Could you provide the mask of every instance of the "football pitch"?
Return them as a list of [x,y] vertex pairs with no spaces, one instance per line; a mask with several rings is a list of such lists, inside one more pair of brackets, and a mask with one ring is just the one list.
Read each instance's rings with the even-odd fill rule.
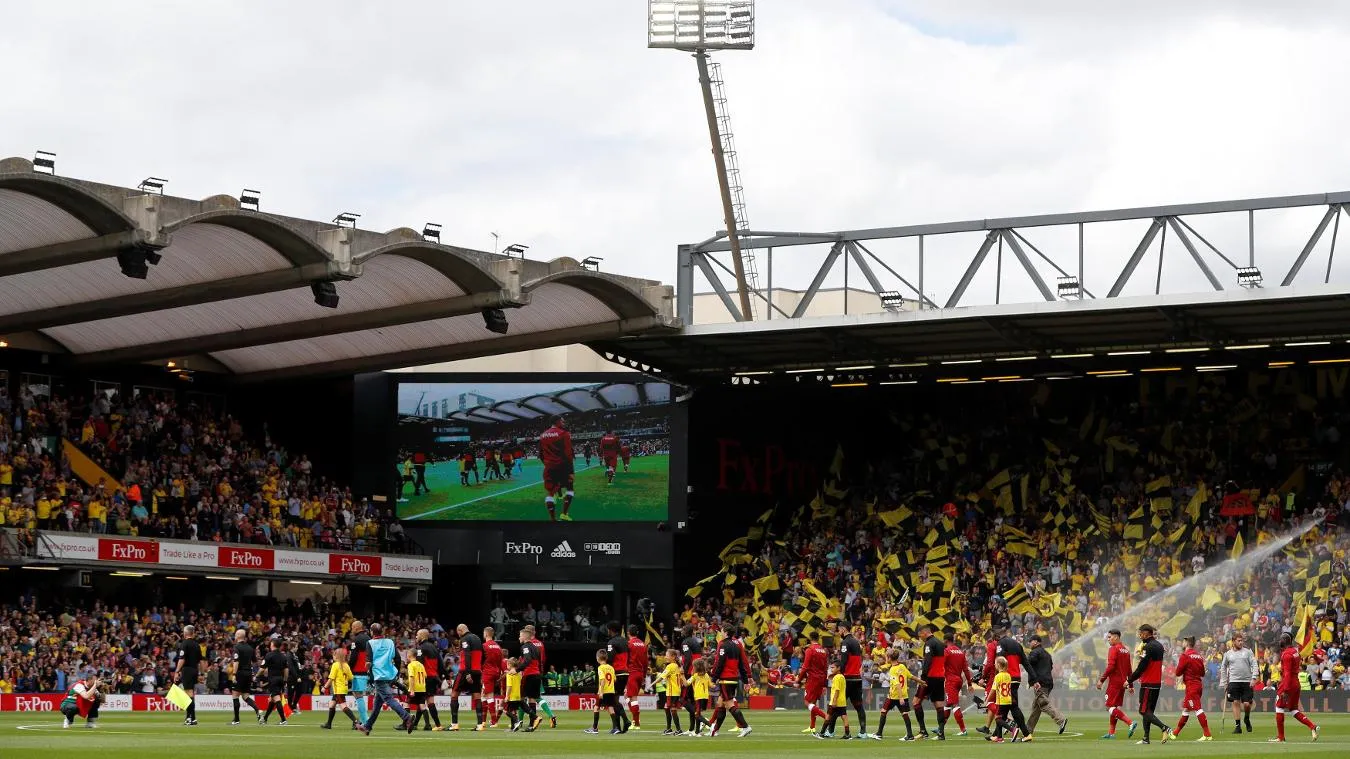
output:
[[[410,484],[405,489],[406,503],[397,504],[400,519],[412,520],[548,521],[548,514],[544,506],[543,469],[538,459],[528,459],[519,466],[510,479],[474,482],[471,473],[469,487],[461,485],[458,462],[441,462],[427,466],[426,479],[431,492],[413,496]],[[577,457],[575,465],[575,497],[570,512],[574,520],[586,522],[660,521],[667,518],[669,497],[669,455],[651,455],[631,458],[629,471],[624,472],[621,461],[613,485],[607,485],[604,470],[598,457],[592,458],[589,468],[582,457]],[[479,461],[479,477],[486,474],[485,466]]]
[[59,712],[26,712],[0,714],[0,758],[41,757],[52,759],[245,756],[249,759],[332,759],[349,755],[374,759],[460,755],[478,757],[550,757],[687,755],[693,757],[836,757],[842,755],[992,757],[1008,753],[1040,759],[1081,759],[1086,751],[1095,759],[1155,755],[1215,758],[1296,756],[1302,758],[1350,756],[1350,715],[1310,714],[1324,729],[1318,743],[1309,742],[1309,732],[1298,725],[1288,729],[1289,743],[1269,746],[1265,741],[1273,732],[1273,714],[1256,715],[1256,732],[1237,736],[1216,728],[1214,742],[1195,743],[1200,731],[1192,720],[1179,740],[1162,746],[1156,734],[1151,746],[1137,746],[1122,733],[1115,741],[1099,740],[1105,720],[1101,712],[1071,714],[1068,730],[1063,737],[1047,730],[1032,743],[992,745],[971,731],[970,737],[950,737],[946,742],[926,741],[900,743],[904,723],[892,713],[883,741],[816,740],[802,733],[804,714],[781,712],[747,712],[754,733],[738,739],[728,718],[725,733],[714,739],[663,736],[664,719],[656,713],[643,712],[644,731],[615,736],[583,734],[580,730],[590,726],[589,713],[559,712],[559,728],[549,729],[547,720],[536,734],[515,734],[499,729],[481,733],[416,732],[410,735],[392,728],[392,714],[383,714],[370,737],[351,732],[340,712],[331,731],[318,729],[327,713],[306,712],[295,715],[287,726],[260,726],[251,720],[231,728],[228,712],[200,712],[198,727],[183,727],[181,713],[106,713],[97,729],[62,728]]

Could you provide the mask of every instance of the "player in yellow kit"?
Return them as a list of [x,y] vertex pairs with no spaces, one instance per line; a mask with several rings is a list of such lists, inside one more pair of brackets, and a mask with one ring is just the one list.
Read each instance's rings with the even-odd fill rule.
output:
[[901,741],[913,741],[914,739],[910,717],[910,704],[908,698],[908,686],[914,677],[902,660],[902,653],[898,648],[886,651],[887,673],[889,682],[887,697],[884,701],[877,731],[872,737],[878,740],[882,738],[889,711],[895,709],[901,714],[905,722],[907,735]]
[[518,659],[508,659],[506,663],[505,686],[505,693],[507,702],[506,709],[510,722],[512,732],[518,732],[523,723],[518,717],[524,707],[524,700],[522,694],[522,676]]
[[704,711],[708,709],[713,683],[708,671],[708,659],[698,659],[694,664],[694,675],[689,679],[694,702],[694,721],[690,731],[693,735],[698,735],[700,730],[704,726],[710,726],[707,720],[703,715]]
[[[987,736],[987,740],[998,743],[1004,742],[1002,735],[1005,723],[1005,718],[1011,713],[1013,703],[1012,678],[1009,672],[1009,664],[1005,657],[1000,656],[996,659],[995,664],[997,671],[993,681],[992,693],[997,714],[995,733],[991,736]],[[1017,732],[1014,728],[1013,735],[1013,740],[1018,741]]]
[[842,716],[844,723],[844,731],[843,740],[852,739],[847,713],[847,690],[848,686],[847,681],[840,669],[838,664],[831,664],[829,669],[830,675],[830,688],[828,702],[827,720],[819,733],[814,734],[815,738],[822,739],[833,736],[835,723]]
[[[664,690],[664,707],[667,725],[663,735],[673,735],[682,733],[679,714],[681,706],[679,696],[683,689],[684,683],[683,673],[679,664],[679,654],[675,649],[669,649],[666,654],[667,665],[656,679],[659,684]],[[672,731],[672,721],[674,726]]]
[[412,733],[416,726],[421,706],[427,700],[426,685],[427,675],[425,666],[421,660],[422,653],[420,648],[413,648],[409,653],[407,668],[407,678],[408,694],[407,703],[409,714],[407,732]]
[[327,724],[321,725],[321,729],[331,729],[337,707],[340,705],[344,714],[352,721],[354,728],[358,723],[356,717],[346,703],[347,695],[354,678],[353,672],[347,662],[347,651],[340,648],[334,651],[334,660],[323,688],[331,692],[331,696]]

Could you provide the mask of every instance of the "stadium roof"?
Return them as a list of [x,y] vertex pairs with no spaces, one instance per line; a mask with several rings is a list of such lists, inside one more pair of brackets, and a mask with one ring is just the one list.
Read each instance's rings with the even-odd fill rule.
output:
[[[378,370],[673,329],[672,289],[657,282],[591,272],[569,257],[541,262],[442,245],[407,227],[384,233],[260,212],[232,196],[218,195],[199,201],[162,195],[162,181],[130,189],[38,173],[26,158],[0,159],[0,335],[14,347],[64,355],[73,365],[174,361],[181,367],[227,373],[254,380]],[[505,308],[510,332],[501,336],[486,329],[482,310]],[[317,305],[312,285],[333,282],[340,300],[335,310]],[[149,266],[144,279],[122,273]]]
[[606,383],[571,388],[483,405],[450,413],[447,419],[484,424],[509,423],[549,416],[591,411],[630,408],[646,404],[668,402],[671,397],[669,384],[653,381]]
[[1231,290],[1193,295],[1126,297],[1104,300],[1076,300],[899,312],[857,316],[787,319],[687,327],[675,334],[630,337],[593,343],[592,347],[619,363],[685,381],[712,380],[738,373],[779,372],[815,368],[846,368],[852,365],[911,365],[1017,357],[1120,353],[1166,349],[1241,346],[1259,343],[1327,341],[1343,343],[1350,338],[1350,289],[1343,284]]

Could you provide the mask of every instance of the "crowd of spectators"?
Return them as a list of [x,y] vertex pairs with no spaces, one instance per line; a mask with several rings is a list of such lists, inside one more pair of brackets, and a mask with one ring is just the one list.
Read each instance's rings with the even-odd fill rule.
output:
[[[1061,604],[1081,614],[1084,633],[1133,607],[1159,626],[1180,610],[1193,614],[1204,654],[1216,662],[1230,634],[1240,630],[1267,660],[1275,655],[1278,634],[1299,628],[1295,576],[1299,567],[1330,568],[1329,589],[1307,603],[1320,607],[1315,626],[1323,655],[1308,666],[1331,687],[1346,687],[1350,637],[1345,596],[1350,538],[1350,476],[1339,430],[1350,421],[1339,403],[1295,394],[1255,397],[1202,382],[1197,392],[1143,403],[1133,397],[1094,392],[1055,398],[1045,390],[993,389],[976,401],[943,407],[941,419],[904,409],[890,412],[889,446],[871,446],[854,434],[844,438],[844,465],[830,489],[848,493],[828,509],[801,503],[778,507],[765,540],[751,542],[751,561],[727,568],[727,581],[712,583],[668,620],[669,628],[694,629],[712,640],[712,629],[724,620],[747,622],[758,611],[752,582],[776,573],[783,596],[754,642],[766,682],[784,682],[795,668],[800,636],[791,626],[794,601],[805,594],[805,581],[842,604],[842,614],[862,638],[883,647],[898,643],[883,620],[915,620],[918,593],[883,592],[878,583],[878,558],[889,553],[925,555],[925,537],[948,516],[958,535],[949,559],[954,565],[953,593],[943,606],[958,610],[973,664],[981,662],[991,630],[1002,627],[1023,638],[1040,633],[1054,649],[1070,634],[1036,612],[1010,613],[1004,595],[1019,583],[1033,599],[1057,593]],[[1297,524],[1316,526],[1266,560],[1242,562],[1213,579],[1220,602],[1203,609],[1192,592],[1139,607],[1158,592],[1240,553],[1257,550]],[[1079,646],[1056,659],[1057,676],[1070,687],[1091,687],[1104,664]],[[1029,483],[1023,502],[1004,510],[982,486],[1004,469]],[[1243,517],[1222,516],[1223,497],[1237,490],[1250,492],[1257,513]],[[915,521],[891,527],[879,515],[903,505],[914,509]],[[1006,526],[1029,534],[1034,556],[1010,549]],[[1139,508],[1145,514],[1143,541],[1125,535]],[[1171,478],[1165,493],[1146,491],[1163,476]],[[1187,506],[1199,491],[1199,519],[1187,515]],[[1166,495],[1170,510],[1155,509],[1155,498]]]
[[[31,544],[34,529],[357,551],[404,551],[407,537],[390,511],[315,472],[313,462],[304,454],[293,454],[266,433],[249,437],[238,419],[204,403],[183,400],[168,392],[140,392],[130,396],[98,391],[84,403],[24,385],[15,398],[0,386],[0,528],[10,527]],[[108,476],[90,484],[76,477],[61,440],[69,440]]]

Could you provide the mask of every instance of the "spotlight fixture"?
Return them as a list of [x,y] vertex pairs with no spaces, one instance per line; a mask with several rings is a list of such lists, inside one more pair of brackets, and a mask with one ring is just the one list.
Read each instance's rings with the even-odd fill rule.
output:
[[327,308],[337,308],[340,300],[334,283],[329,281],[321,281],[310,284],[313,295],[315,304]]
[[260,191],[246,188],[241,191],[239,201],[241,208],[248,210],[256,211],[260,211]]
[[482,315],[484,320],[486,329],[494,333],[504,335],[508,333],[509,325],[507,318],[503,310],[499,308],[491,308],[482,310]]
[[138,188],[144,192],[162,195],[164,186],[169,180],[151,176],[143,180],[138,184]]
[[881,304],[884,310],[892,312],[898,312],[903,310],[904,299],[900,292],[894,291],[883,291],[878,294],[880,299]]
[[603,257],[590,256],[580,261],[583,268],[598,272],[600,263],[603,259]]
[[48,151],[38,150],[35,154],[33,161],[34,171],[38,173],[44,173],[55,176],[55,164],[56,154]]
[[355,228],[356,221],[361,215],[350,212],[342,212],[333,218],[333,223],[340,227]]
[[1080,280],[1075,276],[1064,276],[1057,279],[1057,290],[1060,298],[1072,298],[1081,297],[1082,289]]
[[1239,286],[1250,288],[1261,287],[1263,280],[1262,272],[1255,266],[1248,267],[1242,267],[1237,269],[1237,278]]
[[515,243],[517,244],[511,244],[502,250],[503,254],[509,257],[513,256],[517,256],[523,259],[526,251],[530,246],[526,245]]
[[422,233],[424,241],[440,244],[441,224],[428,222],[424,226]]
[[156,263],[161,259],[157,253],[150,252],[138,247],[129,247],[119,252],[116,258],[123,275],[129,277],[143,280],[147,278],[149,265]]

